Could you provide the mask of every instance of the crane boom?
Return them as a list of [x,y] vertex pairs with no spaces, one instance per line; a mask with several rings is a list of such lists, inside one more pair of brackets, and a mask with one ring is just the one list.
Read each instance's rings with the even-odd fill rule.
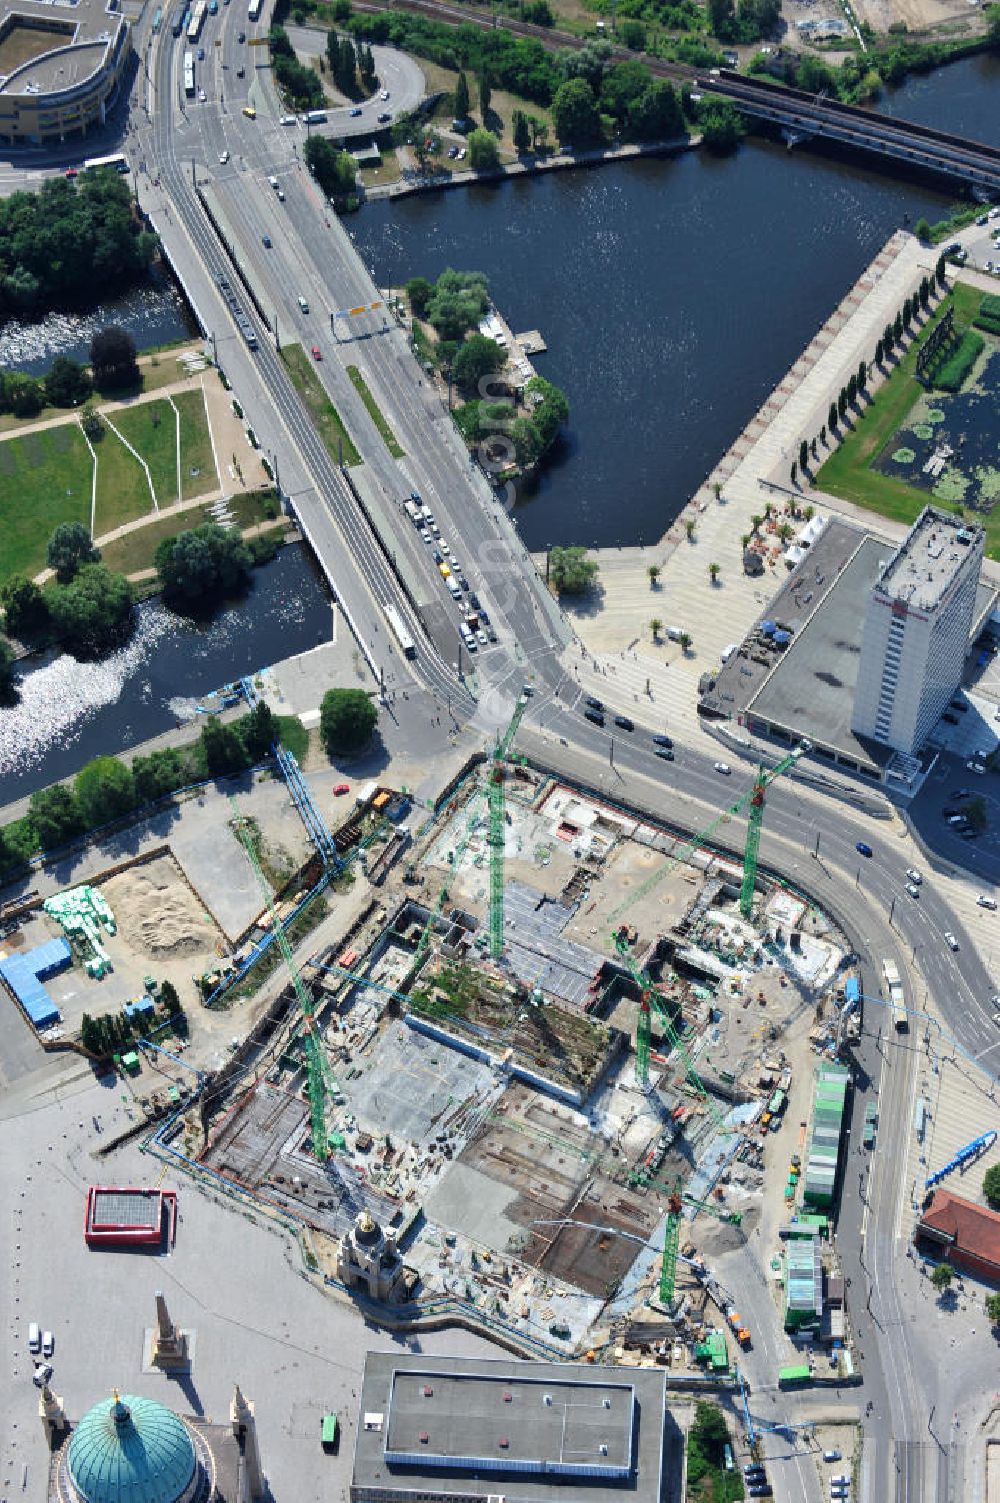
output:
[[489,909],[490,955],[495,960],[502,958],[504,943],[505,775],[505,761],[528,703],[527,696],[521,695],[503,737],[498,740],[489,772],[488,793],[490,824],[489,838],[490,858],[490,904]]
[[330,1069],[316,1026],[312,997],[302,981],[286,935],[275,908],[272,890],[262,869],[246,820],[241,814],[234,798],[229,798],[233,812],[233,827],[243,846],[266,901],[275,939],[292,983],[302,1016],[313,1151],[320,1162],[325,1162],[331,1152],[326,1127],[326,1095],[337,1094],[339,1089]]

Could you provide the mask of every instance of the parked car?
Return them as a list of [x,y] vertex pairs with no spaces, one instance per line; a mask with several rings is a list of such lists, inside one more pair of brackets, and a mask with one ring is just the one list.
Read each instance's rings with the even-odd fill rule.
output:
[[52,1357],[54,1353],[54,1338],[51,1331],[44,1331],[42,1338],[42,1354],[44,1358],[48,1359]]
[[839,1449],[830,1449],[823,1452],[823,1460],[826,1462],[832,1462],[839,1461],[843,1455]]
[[384,87],[380,92],[379,98],[383,101],[387,101],[390,97],[390,91]]
[[228,163],[230,156],[229,150],[225,149],[219,156],[219,161],[220,165],[224,165]]
[[348,794],[350,789],[349,783],[345,782],[335,784],[332,791],[335,796],[342,796]]
[[470,591],[469,596],[469,604],[472,609],[478,611],[481,607],[479,598],[475,591]]
[[65,177],[68,179],[74,179],[79,175],[77,167],[70,167],[65,170]]
[[240,30],[238,34],[238,43],[241,44],[245,43],[246,38],[246,34],[244,30]]

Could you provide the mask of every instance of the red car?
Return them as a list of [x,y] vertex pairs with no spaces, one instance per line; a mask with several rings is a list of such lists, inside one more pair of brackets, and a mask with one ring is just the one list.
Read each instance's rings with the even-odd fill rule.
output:
[[70,167],[65,170],[65,177],[68,179],[72,179],[78,177],[78,168]]
[[322,358],[321,352],[318,346],[314,344],[311,348],[311,352],[313,357],[316,361],[320,361]]
[[346,782],[341,782],[334,786],[333,791],[334,795],[341,796],[348,793],[350,785]]

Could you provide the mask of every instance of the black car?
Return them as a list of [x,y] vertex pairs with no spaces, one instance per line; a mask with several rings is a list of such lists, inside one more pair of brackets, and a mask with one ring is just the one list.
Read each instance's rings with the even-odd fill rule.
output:
[[760,1464],[746,1464],[743,1469],[745,1479],[749,1482],[763,1481],[766,1477],[766,1472],[764,1466]]
[[419,493],[415,490],[411,490],[410,495],[410,499],[415,503],[419,505],[422,504],[422,499]]
[[479,598],[475,591],[471,591],[469,594],[469,604],[473,609],[477,611],[481,608]]
[[392,119],[390,112],[383,112],[378,115],[378,123],[383,124],[389,123]]
[[459,585],[462,590],[467,592],[470,588],[469,583],[464,573],[459,572],[456,577]]
[[584,701],[587,706],[598,711],[603,711],[605,707],[602,701],[592,696],[587,696]]
[[435,563],[439,565],[444,562],[443,556],[437,548],[432,551],[432,556]]
[[238,43],[241,44],[245,43],[246,37],[245,31],[241,30],[238,35]]
[[596,725],[603,727],[605,723],[604,715],[598,711],[588,709],[584,711],[584,718]]
[[656,747],[653,754],[662,759],[671,761],[674,760],[674,753],[672,749],[664,747]]
[[670,737],[665,735],[661,735],[652,737],[654,745],[670,749],[673,748],[674,743]]
[[634,724],[632,720],[625,716],[619,715],[614,717],[614,722],[615,726],[629,732],[634,731]]
[[748,1496],[753,1497],[768,1497],[772,1496],[772,1487],[768,1482],[753,1485],[748,1488]]

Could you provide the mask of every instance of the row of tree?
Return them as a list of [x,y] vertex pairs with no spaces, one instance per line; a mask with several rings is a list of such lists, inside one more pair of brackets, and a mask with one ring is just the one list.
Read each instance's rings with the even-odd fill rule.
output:
[[44,407],[77,408],[87,402],[95,388],[102,391],[130,389],[139,383],[136,347],[130,335],[118,328],[112,327],[98,331],[92,339],[90,351],[91,368],[65,356],[56,357],[46,376],[38,377],[19,371],[0,371],[0,412],[8,412],[19,418],[34,418]]
[[275,25],[270,28],[268,39],[273,77],[289,105],[296,110],[306,110],[323,106],[326,100],[321,80],[315,71],[299,62],[286,31],[281,26]]
[[334,28],[327,32],[326,60],[336,86],[346,97],[355,99],[372,93],[378,83],[374,59],[371,46],[359,41],[356,45],[349,36],[341,37]]
[[339,149],[325,136],[313,133],[303,145],[303,157],[310,172],[327,198],[331,200],[338,209],[353,207],[355,200],[357,163],[349,153]]
[[0,324],[12,316],[34,317],[51,309],[91,306],[97,297],[108,298],[144,276],[156,250],[156,237],[146,231],[135,212],[128,184],[117,172],[89,172],[76,179],[49,178],[38,192],[18,191],[0,201]]
[[182,748],[167,748],[133,758],[130,763],[113,756],[101,756],[87,763],[71,782],[52,785],[32,793],[27,816],[0,830],[0,869],[23,864],[38,852],[54,850],[98,828],[128,816],[162,798],[207,777],[238,775],[265,760],[281,730],[269,707],[263,701],[242,718],[225,722],[207,716],[197,740]]
[[[99,1059],[109,1059],[115,1054],[127,1051],[137,1039],[147,1038],[150,1030],[148,1015],[129,1016],[121,1011],[94,1016],[84,1013],[81,1022],[81,1041],[85,1049]],[[175,1033],[185,1037],[188,1031],[186,1015],[175,987],[168,979],[159,986],[159,1002]]]

